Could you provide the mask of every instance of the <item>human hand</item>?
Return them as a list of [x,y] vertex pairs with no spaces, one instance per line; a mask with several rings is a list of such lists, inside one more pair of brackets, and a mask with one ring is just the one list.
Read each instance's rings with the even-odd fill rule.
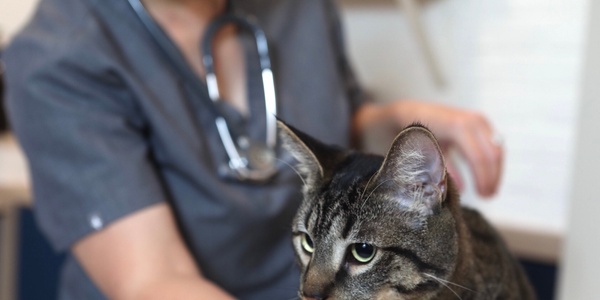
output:
[[[501,179],[504,153],[502,145],[490,123],[482,114],[475,112],[432,103],[403,100],[384,105],[368,104],[360,109],[355,118],[355,128],[359,129],[371,126],[375,123],[387,123],[386,127],[392,127],[395,132],[415,122],[421,123],[429,128],[436,135],[443,151],[447,154],[453,149],[457,149],[466,160],[473,176],[478,194],[484,197],[490,197],[496,193]],[[461,177],[451,160],[447,158],[447,165],[448,171],[459,187],[463,186]]]
[[[397,120],[402,127],[414,122],[421,122],[432,130],[438,139],[443,150],[457,149],[467,161],[474,178],[478,194],[484,197],[490,197],[496,193],[501,179],[504,153],[501,141],[486,117],[479,113],[438,104],[412,101],[400,101],[392,103],[393,113],[397,116]],[[448,171],[458,182],[460,187],[462,183],[456,168],[448,162]]]

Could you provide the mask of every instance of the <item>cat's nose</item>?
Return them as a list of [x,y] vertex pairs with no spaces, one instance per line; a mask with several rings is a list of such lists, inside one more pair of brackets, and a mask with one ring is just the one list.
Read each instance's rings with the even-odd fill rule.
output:
[[333,269],[327,269],[322,267],[316,266],[318,267],[311,268],[309,267],[305,275],[304,282],[301,289],[301,293],[304,297],[305,300],[331,300],[331,296],[333,292],[335,284],[334,280],[335,276]]

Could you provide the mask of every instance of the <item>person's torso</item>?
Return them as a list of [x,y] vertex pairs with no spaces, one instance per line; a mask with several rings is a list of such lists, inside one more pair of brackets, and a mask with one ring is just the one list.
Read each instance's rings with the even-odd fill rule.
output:
[[[70,11],[88,15],[94,25],[85,34],[91,35],[90,41],[98,42],[97,51],[111,66],[133,97],[140,117],[134,122],[143,122],[146,126],[152,157],[178,221],[178,225],[186,243],[205,276],[242,299],[288,299],[295,296],[299,278],[294,261],[290,235],[291,221],[301,200],[300,179],[290,165],[294,161],[278,147],[278,172],[271,181],[259,185],[228,179],[222,174],[228,167],[228,159],[215,124],[215,114],[202,81],[191,82],[182,76],[148,33],[125,1],[44,0],[40,15],[70,5]],[[271,1],[245,1],[234,2],[234,10],[256,16],[269,41],[277,98],[277,117],[328,143],[348,146],[351,108],[340,73],[338,52],[332,44],[332,25],[322,0]],[[265,110],[260,76],[255,65],[248,70],[250,118],[245,119],[233,112],[228,118],[232,131],[241,132],[256,140],[265,140]],[[93,286],[76,263],[71,261],[63,272],[62,299],[92,299],[86,294]],[[65,18],[82,17],[61,15]]]

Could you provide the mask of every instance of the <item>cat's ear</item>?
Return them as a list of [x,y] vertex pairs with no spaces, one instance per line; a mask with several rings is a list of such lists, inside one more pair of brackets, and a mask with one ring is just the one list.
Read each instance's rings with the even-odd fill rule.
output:
[[305,133],[287,124],[278,119],[278,125],[283,146],[299,163],[298,170],[304,178],[306,184],[310,187],[330,176],[334,165],[338,163],[343,154],[341,149],[326,145]]
[[443,155],[433,133],[423,126],[419,125],[412,125],[401,132],[394,140],[377,175],[374,184],[381,185],[392,197],[393,201],[397,201],[403,210],[416,212],[420,215],[431,215],[440,207],[446,195],[447,189],[447,174]]

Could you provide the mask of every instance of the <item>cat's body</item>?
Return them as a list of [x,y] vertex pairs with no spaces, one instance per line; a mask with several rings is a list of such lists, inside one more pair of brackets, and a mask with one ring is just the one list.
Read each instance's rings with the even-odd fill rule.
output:
[[496,232],[476,211],[460,207],[458,195],[446,173],[443,158],[433,135],[423,126],[409,127],[397,137],[386,157],[364,154],[324,145],[299,131],[281,124],[284,145],[300,162],[299,167],[305,181],[303,202],[293,224],[295,250],[302,269],[300,296],[306,299],[464,299],[535,299],[522,269],[508,251]]

